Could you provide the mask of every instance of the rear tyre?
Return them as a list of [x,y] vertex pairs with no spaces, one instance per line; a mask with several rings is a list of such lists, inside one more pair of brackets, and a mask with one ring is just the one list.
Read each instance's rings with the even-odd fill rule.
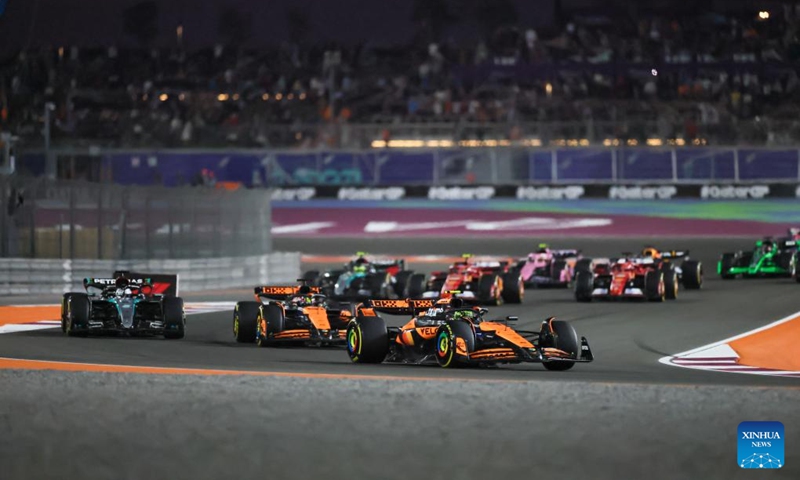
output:
[[423,294],[425,290],[426,283],[426,279],[424,274],[417,274],[419,273],[410,275],[407,281],[404,292],[403,297],[415,299],[416,298],[420,298]]
[[779,267],[786,271],[786,276],[789,277],[793,276],[793,262],[795,254],[794,252],[784,252],[777,256],[776,263]]
[[498,275],[492,274],[487,274],[480,277],[478,288],[478,294],[481,301],[483,303],[491,305],[501,305],[503,300],[502,294],[503,288],[503,284],[502,280]]
[[681,281],[685,289],[698,289],[702,288],[703,278],[703,271],[701,262],[692,260],[686,260],[681,265]]
[[576,272],[582,271],[591,272],[592,259],[588,258],[582,258],[575,263],[574,271]]
[[[395,281],[393,285],[394,291],[398,298],[403,296],[405,292],[410,277],[414,274],[413,271],[408,270],[404,270],[397,273],[394,277]],[[424,275],[423,280],[424,282]]]
[[62,298],[61,313],[61,328],[63,333],[66,333],[67,319],[68,304],[74,293],[65,293]]
[[503,282],[502,298],[505,303],[521,304],[524,297],[524,284],[518,272],[512,271],[513,272],[505,273],[502,278]]
[[[452,321],[440,326],[436,335],[436,355],[437,361],[442,368],[456,368],[465,366],[469,363],[468,354],[474,351],[475,345],[475,335],[472,328],[467,322],[461,321]],[[458,346],[461,342],[457,340],[460,339],[463,341],[465,351],[459,351]]]
[[178,297],[166,297],[162,299],[162,309],[164,324],[164,337],[167,339],[182,339],[185,335],[185,326],[186,324],[183,299]]
[[385,322],[382,318],[375,316],[370,317],[358,317],[348,325],[347,334],[347,352],[352,362],[357,363],[371,363],[369,364],[382,363],[385,359],[389,350],[388,330]]
[[262,307],[257,321],[256,334],[256,344],[260,347],[265,347],[269,345],[269,336],[283,331],[285,322],[284,313],[282,309],[277,305],[268,304]]
[[735,253],[724,253],[721,258],[719,262],[719,271],[721,278],[727,280],[735,278],[735,275],[728,273],[735,265]]
[[[551,345],[544,345],[555,348],[571,354],[575,359],[579,359],[581,354],[581,342],[574,328],[567,321],[554,320],[549,321],[549,327],[551,335]],[[548,362],[542,363],[547,370],[556,371],[565,371],[571,369],[575,364],[575,362],[565,361],[559,361],[555,362]]]
[[575,282],[575,297],[578,302],[592,302],[592,293],[594,286],[594,277],[591,272],[584,270],[577,271]]
[[646,273],[644,285],[645,287],[645,295],[648,301],[655,302],[663,302],[666,298],[664,274],[658,271],[650,271]]
[[251,301],[242,301],[237,303],[233,315],[233,331],[235,339],[239,343],[254,343],[256,336],[257,325],[259,314],[259,309],[261,305],[259,302]]
[[89,302],[88,295],[80,293],[73,293],[70,297],[67,306],[67,316],[65,330],[68,336],[75,337],[82,337],[86,336],[88,331],[91,307]]
[[302,279],[312,286],[316,286],[318,282],[318,279],[320,275],[320,272],[316,270],[311,270],[303,273]]

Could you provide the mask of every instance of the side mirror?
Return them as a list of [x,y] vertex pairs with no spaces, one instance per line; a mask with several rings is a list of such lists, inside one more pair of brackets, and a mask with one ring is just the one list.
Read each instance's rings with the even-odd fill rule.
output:
[[514,322],[518,321],[519,318],[516,316],[507,316],[506,319],[509,322]]
[[479,310],[479,314],[482,316],[488,314],[489,312],[489,310],[484,308],[480,308]]

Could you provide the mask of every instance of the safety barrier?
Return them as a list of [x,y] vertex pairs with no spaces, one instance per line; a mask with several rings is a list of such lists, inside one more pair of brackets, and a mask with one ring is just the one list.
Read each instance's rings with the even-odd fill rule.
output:
[[178,274],[179,292],[244,287],[251,287],[259,284],[292,283],[299,277],[301,257],[298,252],[276,252],[257,256],[184,259],[137,260],[68,260],[13,258],[0,258],[0,295],[58,294],[81,289],[82,279],[86,277],[107,276],[118,270],[125,270],[146,273]]

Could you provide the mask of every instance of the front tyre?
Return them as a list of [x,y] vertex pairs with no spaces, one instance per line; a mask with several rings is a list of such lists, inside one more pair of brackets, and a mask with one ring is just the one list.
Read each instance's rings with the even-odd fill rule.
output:
[[594,276],[591,272],[584,270],[578,270],[575,279],[575,297],[578,302],[592,302],[592,294],[594,286]]
[[[545,346],[555,348],[570,354],[574,359],[579,359],[582,351],[580,341],[576,331],[568,322],[559,320],[549,320],[548,327],[550,334]],[[565,371],[571,369],[575,364],[575,362],[562,360],[562,361],[548,362],[542,363],[547,370],[556,371]],[[541,349],[542,343],[542,333],[540,333],[540,340],[539,344]]]
[[361,316],[350,322],[347,329],[347,341],[346,346],[348,354],[352,362],[357,363],[367,363],[374,364],[383,362],[388,354],[389,350],[389,343],[388,330],[385,321],[381,318],[377,316],[365,317]]
[[81,337],[86,336],[88,331],[91,307],[88,295],[80,293],[73,293],[67,303],[67,316],[65,324],[65,331],[68,336],[72,337],[77,336]]
[[472,328],[467,322],[459,321],[452,321],[440,326],[436,335],[436,358],[439,365],[444,368],[456,368],[466,366],[469,361],[468,355],[475,349],[475,335]]
[[517,304],[522,303],[524,296],[524,283],[519,273],[517,270],[504,274],[502,279],[503,283],[502,298],[505,303]]
[[182,339],[185,335],[185,326],[186,324],[183,299],[178,297],[165,297],[162,301],[162,309],[164,325],[164,338],[169,339]]
[[285,318],[283,309],[279,306],[274,304],[269,304],[262,307],[257,319],[256,338],[256,344],[260,347],[270,346],[269,337],[283,331],[285,323]]
[[238,343],[253,343],[256,338],[256,332],[260,306],[260,302],[250,301],[242,301],[237,303],[233,315],[233,333],[235,338]]
[[703,278],[703,271],[701,262],[692,260],[686,260],[681,265],[681,281],[685,289],[698,289],[702,288]]

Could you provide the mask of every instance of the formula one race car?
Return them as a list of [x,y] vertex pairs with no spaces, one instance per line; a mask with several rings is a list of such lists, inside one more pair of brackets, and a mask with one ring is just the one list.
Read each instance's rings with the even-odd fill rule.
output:
[[582,270],[577,272],[575,283],[575,299],[582,302],[590,302],[593,298],[608,299],[635,298],[658,302],[677,298],[678,282],[677,273],[660,269],[658,264],[651,258],[634,258],[627,257],[614,260],[595,260],[591,270]]
[[582,261],[580,250],[574,249],[564,249],[558,250],[552,249],[546,244],[540,244],[537,251],[531,253],[517,264],[520,275],[526,287],[537,286],[550,286],[568,288],[573,281],[576,268],[588,269],[591,261],[587,259]]
[[281,343],[327,345],[344,343],[346,326],[353,317],[354,308],[349,304],[336,304],[320,293],[320,288],[306,285],[304,280],[300,279],[301,285],[295,286],[259,286],[254,289],[257,301],[241,301],[236,304],[233,315],[233,332],[237,342],[244,343],[255,343],[262,347]]
[[150,280],[145,278],[133,279],[121,275],[115,278],[86,278],[83,282],[86,293],[67,293],[63,295],[61,320],[62,330],[70,336],[85,336],[89,334],[125,334],[133,336],[163,336],[168,339],[179,339],[184,337],[186,325],[183,300],[177,297],[155,294]]
[[[465,301],[482,304],[499,305],[503,303],[521,303],[524,297],[524,285],[519,272],[514,266],[514,260],[481,259],[468,254],[463,254],[462,261],[452,264],[447,272],[432,272],[427,282],[422,298],[437,298],[444,297],[447,292],[458,291],[458,296]],[[413,286],[417,278],[413,275],[409,282],[409,286]],[[413,298],[414,294],[407,297]]]
[[321,272],[314,270],[306,272],[303,278],[312,285],[320,287],[322,293],[333,299],[342,300],[362,300],[372,298],[397,299],[405,293],[407,281],[414,272],[406,270],[404,259],[377,258],[367,259],[365,252],[358,252],[356,258],[345,264],[343,269]]
[[[372,309],[362,309],[350,323],[347,332],[347,351],[353,363],[376,363],[389,362],[411,364],[437,363],[444,368],[530,362],[542,363],[546,369],[563,371],[572,368],[577,362],[592,362],[593,354],[586,339],[578,336],[569,323],[551,318],[544,321],[539,332],[517,330],[510,326],[518,318],[510,317],[500,320],[485,319],[488,310],[477,307],[465,307],[458,297],[438,300],[375,300],[369,303]],[[411,320],[402,327],[387,327],[386,322],[376,312],[412,315]]]
[[[673,269],[677,277],[679,283],[686,289],[701,289],[703,281],[703,268],[701,262],[689,258],[689,250],[661,250],[651,247],[645,247],[642,252],[641,258],[646,259],[653,259],[658,268],[664,272],[666,277],[670,276]],[[684,260],[678,265],[675,261],[679,259]]]
[[740,275],[746,278],[765,277],[774,276],[793,277],[800,283],[800,261],[798,261],[798,240],[790,239],[775,240],[770,237],[763,240],[757,241],[754,250],[749,252],[740,251],[733,253],[724,253],[718,262],[717,270],[722,279],[733,279]]

